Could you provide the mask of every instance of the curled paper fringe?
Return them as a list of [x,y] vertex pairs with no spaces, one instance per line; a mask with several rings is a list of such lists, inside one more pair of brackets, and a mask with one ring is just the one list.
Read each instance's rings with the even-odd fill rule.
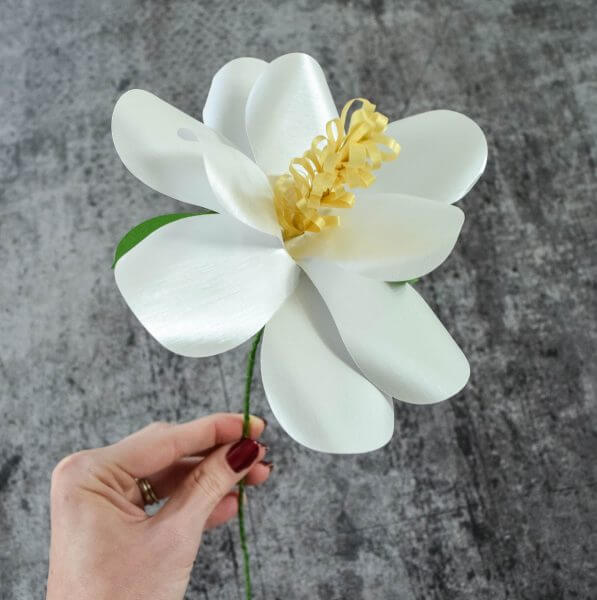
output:
[[[383,162],[394,160],[400,152],[400,146],[394,139],[384,134],[388,124],[388,118],[375,110],[375,105],[363,98],[355,98],[346,103],[339,118],[330,120],[326,125],[326,134],[315,137],[310,148],[301,156],[290,161],[289,172],[278,177],[274,183],[274,200],[277,217],[285,240],[310,232],[317,233],[326,228],[339,225],[340,216],[328,214],[330,208],[351,208],[356,198],[347,188],[367,188],[376,180],[372,171],[380,168]],[[348,112],[355,102],[360,102],[362,106],[351,115],[349,125],[346,131]],[[386,152],[379,147],[386,147]]]

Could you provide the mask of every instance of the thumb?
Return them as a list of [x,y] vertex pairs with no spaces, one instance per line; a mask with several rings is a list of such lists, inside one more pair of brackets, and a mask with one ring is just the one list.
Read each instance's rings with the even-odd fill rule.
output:
[[266,446],[255,440],[248,438],[244,438],[237,442],[222,446],[208,455],[187,477],[156,517],[163,519],[180,521],[182,527],[199,529],[193,533],[200,534],[208,518],[217,505],[246,474],[255,463],[263,459],[267,450]]

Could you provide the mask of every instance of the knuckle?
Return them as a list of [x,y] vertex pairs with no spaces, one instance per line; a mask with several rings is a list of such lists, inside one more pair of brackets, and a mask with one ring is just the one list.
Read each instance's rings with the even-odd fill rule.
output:
[[93,457],[90,451],[80,451],[65,457],[57,464],[52,473],[52,487],[60,487],[77,481],[87,474],[93,463]]
[[218,474],[212,471],[203,470],[199,468],[193,471],[193,482],[195,486],[200,492],[204,496],[213,501],[217,501],[223,494],[226,489],[223,482]]

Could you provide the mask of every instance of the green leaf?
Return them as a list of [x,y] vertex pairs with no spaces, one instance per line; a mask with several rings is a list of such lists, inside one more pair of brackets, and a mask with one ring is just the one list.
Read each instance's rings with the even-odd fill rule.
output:
[[386,282],[391,286],[395,286],[407,284],[414,284],[419,281],[420,278],[414,278],[414,279],[403,281],[398,281]]
[[113,269],[120,258],[157,229],[167,224],[186,217],[201,216],[204,214],[214,214],[212,210],[206,213],[179,213],[163,215],[151,218],[139,224],[132,229],[121,239],[116,248],[112,269]]

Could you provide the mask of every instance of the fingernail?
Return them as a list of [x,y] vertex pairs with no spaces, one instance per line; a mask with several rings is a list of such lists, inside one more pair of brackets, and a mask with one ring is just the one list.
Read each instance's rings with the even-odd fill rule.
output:
[[262,421],[264,425],[264,429],[267,427],[268,423],[268,421],[263,417],[255,415],[251,415],[251,417]]
[[237,473],[249,467],[255,460],[259,453],[260,445],[254,440],[247,438],[243,438],[230,448],[226,455],[226,459],[230,467]]
[[274,467],[274,463],[270,461],[268,461],[262,460],[264,461],[260,461],[260,464],[269,468],[270,472],[273,471]]

